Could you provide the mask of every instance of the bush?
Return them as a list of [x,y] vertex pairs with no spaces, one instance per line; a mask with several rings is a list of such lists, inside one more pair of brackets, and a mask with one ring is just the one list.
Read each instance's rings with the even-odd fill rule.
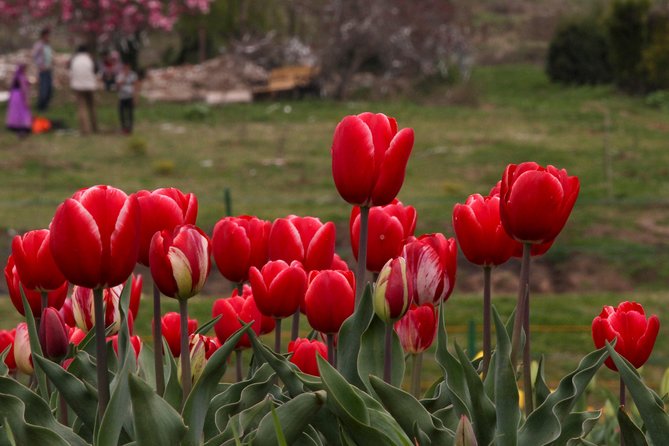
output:
[[648,90],[665,89],[669,89],[669,17],[657,14],[651,17],[649,25],[649,45],[643,50],[642,57],[642,65],[644,73],[646,77],[646,86]]
[[550,44],[547,61],[547,73],[552,81],[570,84],[591,84],[606,83],[612,81],[612,70],[609,60],[607,39],[604,31],[600,25],[593,20],[588,19],[569,23],[561,27],[556,33]]
[[610,52],[610,59],[616,83],[619,87],[632,92],[639,92],[645,90],[646,78],[643,65],[643,53],[648,41],[648,22],[650,6],[650,0],[615,0],[607,23],[607,28]]

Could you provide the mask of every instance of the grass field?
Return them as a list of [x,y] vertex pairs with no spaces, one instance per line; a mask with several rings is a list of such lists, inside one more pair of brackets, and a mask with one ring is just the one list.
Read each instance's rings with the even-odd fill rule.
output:
[[[418,233],[440,231],[452,236],[450,224],[452,206],[474,192],[486,193],[497,181],[507,163],[534,160],[563,167],[581,178],[581,193],[570,221],[555,245],[542,261],[544,290],[569,293],[535,295],[532,323],[554,327],[539,328],[533,351],[546,354],[551,381],[565,374],[592,345],[587,327],[603,305],[636,298],[662,318],[669,271],[669,212],[669,154],[666,144],[669,128],[666,112],[647,108],[642,99],[620,95],[609,87],[567,88],[550,84],[539,68],[528,66],[501,66],[476,69],[471,84],[460,88],[460,101],[452,100],[454,91],[437,86],[413,100],[332,102],[324,100],[236,105],[207,109],[192,104],[142,104],[137,111],[137,132],[130,138],[118,134],[113,96],[102,97],[99,112],[103,134],[83,137],[72,131],[35,136],[19,142],[10,132],[0,132],[0,254],[7,254],[11,234],[48,225],[56,206],[78,188],[107,182],[129,192],[171,185],[197,194],[200,202],[199,224],[208,231],[225,212],[224,189],[231,190],[234,214],[248,213],[271,219],[289,214],[312,215],[337,222],[339,250],[350,261],[346,225],[350,209],[339,197],[331,181],[329,149],[335,124],[345,115],[370,110],[396,116],[401,127],[414,127],[417,140],[399,199],[418,208]],[[471,275],[477,273],[461,260],[457,291],[447,305],[448,321],[461,345],[466,345],[465,324],[479,318],[480,304]],[[645,373],[656,386],[664,368],[669,365],[669,346],[661,340],[668,334],[665,327]],[[60,91],[51,116],[76,127],[75,111],[66,92]],[[507,295],[496,298],[501,314],[508,315],[515,301],[510,296],[515,281],[499,288]],[[6,299],[0,299],[3,328],[18,321]],[[210,301],[197,298],[192,311],[203,321],[209,318]],[[207,289],[207,294],[221,296],[230,288],[219,279]],[[138,332],[148,335],[147,304],[138,323]],[[505,272],[513,278],[518,266],[514,262]],[[602,380],[615,380],[614,374],[601,371]],[[609,162],[612,167],[611,182],[604,173]]]

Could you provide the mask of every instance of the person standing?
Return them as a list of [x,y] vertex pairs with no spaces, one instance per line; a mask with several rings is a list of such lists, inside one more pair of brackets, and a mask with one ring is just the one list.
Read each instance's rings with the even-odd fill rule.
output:
[[36,107],[38,111],[42,112],[47,110],[53,93],[53,81],[52,76],[53,56],[53,52],[49,42],[50,38],[50,28],[43,28],[40,33],[40,38],[34,45],[32,51],[32,58],[38,70],[38,95]]
[[75,94],[77,103],[77,109],[80,131],[85,134],[98,131],[94,102],[94,93],[97,87],[94,62],[89,54],[85,45],[80,45],[75,54],[70,61],[70,86]]
[[132,134],[133,124],[134,104],[136,91],[136,87],[138,80],[138,75],[132,69],[128,61],[124,61],[122,68],[116,78],[116,83],[118,91],[119,105],[119,114],[122,130],[124,134]]
[[17,133],[20,137],[24,137],[30,134],[32,123],[32,117],[28,102],[28,96],[29,84],[25,73],[26,69],[26,64],[21,63],[17,68],[12,81],[6,116],[6,125],[8,129]]

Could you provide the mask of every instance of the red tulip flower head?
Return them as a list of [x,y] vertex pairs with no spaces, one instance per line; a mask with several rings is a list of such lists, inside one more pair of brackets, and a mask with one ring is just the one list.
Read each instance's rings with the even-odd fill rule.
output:
[[128,196],[121,190],[108,186],[95,186],[77,192],[58,207],[50,226],[50,247],[56,264],[67,280],[76,285],[94,289],[112,287],[122,283],[129,277],[137,261],[139,245],[139,209],[135,195]]
[[438,321],[435,309],[431,304],[426,304],[418,306],[412,304],[406,314],[399,320],[395,324],[395,329],[397,333],[404,351],[408,354],[417,354],[423,352],[431,346],[437,333]]
[[[231,297],[222,299],[217,299],[212,308],[212,318],[222,314],[221,319],[215,324],[214,329],[217,337],[221,345],[233,334],[242,327],[240,320],[246,323],[252,322],[251,328],[256,334],[260,333],[262,316],[256,305],[254,297],[249,293],[244,293],[240,296],[235,289]],[[251,344],[247,333],[242,335],[234,349],[242,349],[249,348]]]
[[[141,350],[142,346],[142,342],[140,337],[136,335],[132,335],[129,339],[135,355],[135,359],[138,360]],[[118,348],[118,335],[107,337],[107,341],[111,341],[115,353],[116,353],[117,357],[119,353]]]
[[150,269],[154,282],[160,291],[166,296],[178,299],[187,299],[197,294],[203,287],[210,270],[211,243],[209,239],[201,229],[193,225],[183,225],[175,228],[173,232],[165,231],[154,234],[150,249]]
[[26,323],[23,322],[18,324],[15,331],[14,344],[14,358],[17,369],[23,373],[31,375],[34,370],[32,360],[28,328]]
[[175,188],[160,188],[151,192],[143,190],[136,193],[140,214],[140,237],[139,262],[146,266],[149,266],[149,250],[152,237],[155,233],[165,230],[172,232],[175,227],[186,224],[195,224],[198,210],[198,202],[196,196],[191,193],[186,194]]
[[405,246],[403,255],[406,259],[407,265],[407,274],[410,285],[412,301],[418,305],[429,303],[435,305],[449,298],[454,288],[457,264],[457,246],[454,238],[447,238],[441,233],[423,235],[417,239],[411,241]]
[[[21,293],[21,288],[26,297],[33,315],[37,319],[41,314],[41,292],[28,289],[21,283],[18,272],[15,265],[13,255],[9,255],[7,263],[4,272],[10,298],[14,306],[21,315],[25,315]],[[48,292],[48,306],[60,309],[66,300],[68,288],[68,282],[64,281],[58,289]]]
[[407,269],[406,260],[402,257],[398,257],[388,261],[381,271],[377,279],[374,289],[373,296],[374,310],[378,317],[387,323],[398,319],[404,315],[408,308],[411,298],[411,292],[409,282],[407,276]]
[[223,276],[233,282],[242,282],[248,279],[249,270],[252,266],[260,269],[268,260],[268,240],[271,226],[271,222],[263,220],[250,216],[242,216],[238,217],[225,217],[217,222],[213,231],[212,242],[213,254],[216,265]]
[[333,179],[339,193],[345,201],[354,205],[365,206],[382,206],[391,203],[398,193],[404,181],[406,166],[413,147],[415,133],[409,128],[399,131],[396,120],[381,114],[363,113],[356,116],[347,116],[336,127],[331,150]]
[[[180,339],[180,322],[181,318],[179,313],[175,312],[168,312],[161,319],[161,328],[163,336],[167,342],[173,357],[178,358],[180,355],[181,350]],[[187,330],[189,335],[194,333],[198,327],[198,321],[194,319],[188,318]]]
[[249,276],[256,304],[262,314],[276,318],[284,318],[293,314],[299,309],[307,287],[307,276],[299,261],[293,261],[290,265],[282,260],[268,262],[260,271],[254,267],[250,269]]
[[[88,332],[95,324],[93,290],[84,287],[74,286],[71,297],[72,311],[74,318],[77,327]],[[121,321],[119,305],[121,296],[125,285],[117,285],[119,286],[103,289],[103,300],[105,308],[105,327],[112,327],[111,334],[116,334],[120,328]],[[132,278],[129,302],[129,310],[128,321],[130,333],[133,331],[132,323],[137,316],[141,295],[143,280],[141,275],[135,276],[133,273]]]
[[[378,273],[388,260],[400,256],[406,240],[414,234],[417,216],[415,208],[411,206],[405,206],[395,199],[392,204],[380,207],[372,207],[369,212],[366,270]],[[360,230],[360,211],[359,207],[353,207],[349,223],[351,245],[356,261],[358,258]]]
[[502,225],[500,217],[500,202],[499,195],[493,195],[484,197],[479,194],[474,194],[469,196],[464,204],[456,204],[453,211],[453,226],[460,248],[467,259],[472,263],[479,266],[489,267],[501,265],[510,259],[519,244],[508,235]]
[[276,219],[272,225],[269,237],[269,260],[283,260],[287,262],[298,261],[302,263],[307,271],[327,269],[332,265],[335,247],[336,231],[333,222],[322,223],[317,217],[300,217],[292,215],[285,218]]
[[11,330],[0,330],[0,354],[8,349],[7,353],[5,357],[4,362],[10,371],[16,370],[16,364],[14,356],[14,349],[15,329]]
[[69,327],[69,343],[74,345],[77,346],[83,341],[86,336],[86,332],[76,327]]
[[12,242],[12,253],[21,282],[25,287],[29,289],[43,292],[50,291],[60,288],[66,280],[56,265],[51,252],[49,230],[43,229],[26,232],[23,236],[16,235]]
[[500,214],[502,223],[507,233],[516,240],[524,243],[541,244],[549,242],[556,238],[564,226],[573,208],[579,192],[580,186],[578,177],[568,175],[565,169],[560,170],[550,165],[545,168],[533,162],[526,162],[518,165],[512,164],[508,165],[503,175],[500,191]]
[[[643,308],[638,302],[621,302],[616,308],[609,306],[604,306],[600,315],[594,318],[592,325],[592,334],[595,346],[599,348],[603,347],[606,341],[612,342],[616,338],[615,351],[628,360],[634,367],[639,368],[647,361],[654,346],[659,330],[659,318],[654,315],[647,319]],[[616,372],[617,368],[610,357],[604,362],[610,369]]]
[[290,361],[294,364],[304,373],[316,376],[320,376],[316,355],[319,355],[327,360],[327,347],[323,342],[316,340],[311,340],[304,338],[297,338],[288,344],[288,352],[292,354]]
[[47,358],[58,361],[64,357],[67,352],[69,344],[69,330],[59,312],[55,309],[51,307],[46,307],[42,313],[39,329],[39,341],[43,352]]
[[[217,338],[211,338],[201,334],[191,334],[189,338],[190,359],[192,379],[193,383],[197,381],[204,370],[208,359],[215,351],[219,347],[215,340]],[[181,375],[179,371],[179,380],[181,380]],[[178,370],[181,370],[180,365]]]
[[321,271],[310,271],[308,281],[308,286],[305,297],[305,311],[310,325],[314,329],[326,334],[336,334],[343,323],[354,311],[355,280],[353,272],[349,271],[329,270]]

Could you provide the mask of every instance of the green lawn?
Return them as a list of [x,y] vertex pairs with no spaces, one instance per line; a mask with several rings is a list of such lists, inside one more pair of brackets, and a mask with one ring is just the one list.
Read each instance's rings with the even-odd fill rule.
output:
[[[417,140],[399,199],[418,208],[418,233],[440,231],[452,236],[450,224],[452,206],[474,192],[486,193],[500,177],[507,163],[534,160],[563,167],[582,179],[581,193],[569,223],[541,264],[549,268],[550,290],[571,290],[568,294],[534,295],[533,323],[557,327],[538,329],[533,351],[546,354],[551,382],[569,371],[592,345],[587,327],[603,305],[630,299],[640,300],[667,322],[662,310],[669,273],[669,212],[669,153],[666,144],[669,128],[666,113],[646,107],[642,98],[624,97],[608,86],[571,88],[550,84],[539,68],[528,66],[478,67],[468,88],[471,105],[450,105],[447,87],[436,86],[414,99],[379,102],[314,100],[227,106],[206,109],[190,104],[142,104],[137,111],[137,132],[131,139],[118,134],[114,97],[102,97],[99,112],[103,134],[84,137],[72,132],[34,136],[20,142],[9,132],[0,132],[0,255],[8,254],[10,236],[17,232],[47,226],[57,205],[77,189],[99,183],[112,184],[129,192],[171,185],[197,194],[200,204],[198,223],[208,232],[225,213],[224,190],[231,190],[234,214],[248,213],[271,219],[289,214],[312,215],[338,223],[338,250],[350,261],[346,227],[350,207],[339,198],[331,180],[329,150],[334,127],[344,115],[370,110],[395,116],[401,127],[414,127]],[[479,320],[480,301],[472,292],[470,275],[476,273],[461,260],[458,289],[446,306],[453,336],[466,346],[464,328],[469,320]],[[669,365],[669,346],[662,342],[665,328],[645,374],[656,385],[665,366]],[[67,92],[59,91],[51,116],[76,127],[75,111]],[[4,297],[0,301],[1,327],[10,327],[18,320]],[[193,300],[192,311],[202,321],[208,319],[211,304],[205,297]],[[230,286],[219,279],[208,286],[207,295],[224,296]],[[608,143],[614,181],[609,185],[605,179],[604,141]],[[515,299],[503,296],[495,299],[504,317],[509,315]],[[147,302],[137,323],[139,333],[148,335]],[[602,379],[613,381],[614,374],[602,371]],[[517,264],[512,264],[506,272],[516,274]],[[510,295],[513,284],[503,289]]]

